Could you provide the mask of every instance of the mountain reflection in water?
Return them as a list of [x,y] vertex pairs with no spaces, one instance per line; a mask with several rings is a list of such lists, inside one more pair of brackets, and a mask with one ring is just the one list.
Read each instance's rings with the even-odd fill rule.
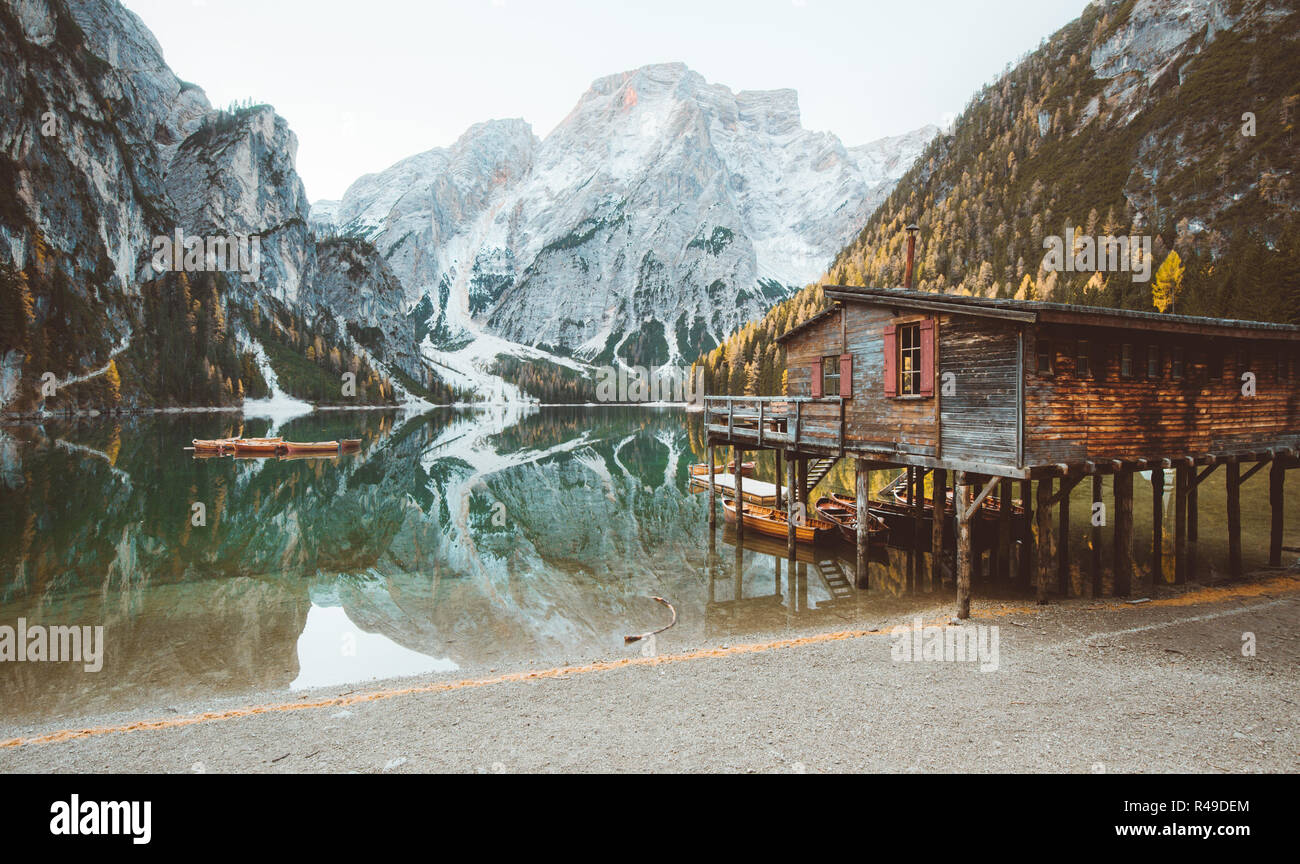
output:
[[[892,549],[874,564],[870,591],[853,587],[851,547],[801,551],[798,563],[787,562],[783,544],[749,536],[738,551],[730,527],[708,531],[706,495],[687,492],[688,465],[705,457],[700,416],[672,408],[554,407],[434,410],[421,416],[369,411],[315,413],[277,428],[230,414],[185,414],[0,427],[0,624],[103,624],[106,642],[103,671],[88,674],[75,663],[0,663],[0,721],[13,723],[267,691],[338,685],[395,675],[484,671],[504,664],[555,665],[584,658],[632,656],[644,648],[622,640],[666,623],[656,595],[673,602],[680,621],[656,639],[657,651],[684,650],[712,638],[821,623],[838,627],[869,614],[873,621],[951,600],[951,582],[931,584],[928,558]],[[361,451],[326,459],[199,459],[184,450],[191,438],[277,434],[294,441],[362,437]],[[772,455],[759,456],[758,476],[772,480]],[[196,502],[206,509],[206,525],[191,524]]]

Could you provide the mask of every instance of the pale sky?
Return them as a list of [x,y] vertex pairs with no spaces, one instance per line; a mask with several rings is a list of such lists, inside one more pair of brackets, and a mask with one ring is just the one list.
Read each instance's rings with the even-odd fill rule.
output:
[[980,86],[1083,10],[1085,0],[734,0],[649,0],[645,2],[567,0],[123,0],[157,36],[169,65],[180,78],[200,85],[217,108],[248,98],[272,104],[300,139],[297,164],[310,200],[339,197],[353,180],[416,153],[453,143],[473,122],[522,116],[542,138],[562,120],[594,79],[653,63],[678,61],[731,90],[797,89],[805,128],[834,132],[849,146],[951,119]]

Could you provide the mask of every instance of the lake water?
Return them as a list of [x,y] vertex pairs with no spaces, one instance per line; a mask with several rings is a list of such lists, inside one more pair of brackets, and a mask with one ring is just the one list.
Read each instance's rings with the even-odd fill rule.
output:
[[[676,606],[680,621],[655,640],[656,651],[674,651],[756,633],[894,620],[954,599],[951,581],[931,585],[927,558],[898,549],[876,551],[869,590],[847,592],[822,575],[816,561],[837,560],[851,583],[853,550],[845,544],[788,563],[782,542],[748,537],[742,550],[719,515],[716,534],[707,529],[707,496],[687,491],[688,464],[704,459],[700,415],[669,408],[440,409],[416,416],[384,412],[320,412],[278,427],[230,414],[190,414],[59,422],[0,428],[0,625],[103,625],[106,645],[102,671],[88,672],[74,663],[0,663],[0,722],[15,724],[208,698],[351,684],[394,675],[466,672],[641,654],[642,644],[624,646],[623,637],[667,624],[668,612],[651,598],[663,596]],[[196,458],[184,449],[191,439],[274,433],[293,441],[361,437],[361,452],[322,459]],[[1225,569],[1222,470],[1201,488],[1200,571],[1207,577]],[[1243,491],[1243,546],[1247,568],[1265,564],[1268,533],[1266,470]],[[1149,566],[1150,485],[1138,480],[1135,506],[1138,566]],[[1076,561],[1086,562],[1087,483],[1073,497]],[[976,597],[1028,598],[1023,589],[984,581]],[[853,482],[846,462],[827,481],[847,491]],[[1288,513],[1300,515],[1300,487],[1288,489]],[[773,480],[769,453],[758,476]],[[195,525],[195,505],[202,505],[205,524]]]

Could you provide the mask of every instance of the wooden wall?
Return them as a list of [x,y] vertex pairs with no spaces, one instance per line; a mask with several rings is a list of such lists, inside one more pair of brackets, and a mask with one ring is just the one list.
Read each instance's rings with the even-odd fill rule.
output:
[[[1018,426],[1018,325],[996,319],[944,314],[938,324],[941,422],[942,455],[947,458],[975,460],[989,463],[1013,466],[1017,464]],[[944,373],[952,373],[950,392],[943,391]]]
[[[1300,357],[1294,344],[1260,338],[1211,338],[1201,334],[1159,334],[1116,328],[1039,325],[1027,327],[1025,350],[1025,463],[1035,465],[1084,460],[1102,461],[1117,458],[1168,458],[1212,452],[1254,451],[1272,446],[1300,446]],[[1080,381],[1075,356],[1079,337],[1091,342],[1091,366],[1100,374]],[[1049,339],[1055,358],[1055,377],[1039,375],[1036,340]],[[1132,378],[1120,378],[1120,344],[1133,345],[1134,373]],[[1159,346],[1160,375],[1154,380],[1146,379],[1146,353],[1148,344]],[[1172,348],[1183,347],[1186,369],[1182,381],[1171,378]],[[1243,396],[1241,374],[1248,369],[1256,374],[1256,396]],[[1276,359],[1280,351],[1287,364],[1279,377]]]
[[[839,355],[844,344],[852,355],[853,395],[845,406],[846,436],[853,443],[920,455],[936,455],[938,446],[937,399],[932,397],[885,398],[883,368],[884,326],[892,321],[918,320],[923,315],[904,315],[896,318],[888,309],[857,303],[848,305],[845,326],[847,342],[842,342],[840,315],[832,316],[791,338],[786,344],[788,396],[809,396],[812,366],[824,356]],[[838,408],[833,405],[813,405],[804,407],[804,427],[810,434],[834,437],[838,429]]]

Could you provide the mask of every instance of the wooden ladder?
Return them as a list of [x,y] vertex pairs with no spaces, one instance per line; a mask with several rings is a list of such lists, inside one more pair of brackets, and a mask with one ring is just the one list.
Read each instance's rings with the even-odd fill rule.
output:
[[815,561],[815,568],[830,593],[833,600],[838,601],[852,598],[855,592],[851,581],[845,573],[841,564],[837,559],[828,559]]

